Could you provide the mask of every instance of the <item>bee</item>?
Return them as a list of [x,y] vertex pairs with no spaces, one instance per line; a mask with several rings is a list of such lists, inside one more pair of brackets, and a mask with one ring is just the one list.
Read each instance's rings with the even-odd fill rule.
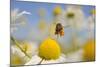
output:
[[55,31],[55,35],[65,36],[64,35],[64,29],[61,23],[57,23],[56,26]]

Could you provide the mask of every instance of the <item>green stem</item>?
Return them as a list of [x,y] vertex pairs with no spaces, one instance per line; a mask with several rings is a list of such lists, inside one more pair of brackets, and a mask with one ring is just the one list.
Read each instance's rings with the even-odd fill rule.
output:
[[37,64],[40,65],[41,64],[44,59],[43,59]]
[[11,38],[11,39],[16,45],[25,55],[26,56],[31,59],[31,57],[20,47],[18,42],[12,37]]

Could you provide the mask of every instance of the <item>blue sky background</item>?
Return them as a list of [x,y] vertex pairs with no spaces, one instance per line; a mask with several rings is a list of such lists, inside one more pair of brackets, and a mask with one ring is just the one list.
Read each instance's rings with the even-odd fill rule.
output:
[[[66,9],[67,4],[51,3],[45,3],[41,2],[43,3],[37,2],[27,2],[21,1],[11,0],[11,9],[19,8],[21,11],[26,10],[34,14],[35,14],[35,18],[37,19],[36,12],[38,9],[39,8],[44,8],[49,12],[47,13],[49,16],[52,15],[52,10],[56,7],[54,6],[59,5],[63,8],[61,9]],[[82,5],[83,9],[84,12],[86,16],[89,16],[90,15],[89,11],[94,8],[95,8],[95,6],[89,5]],[[34,15],[33,16],[34,18]]]
[[[26,38],[29,32],[29,29],[34,28],[32,27],[36,26],[39,21],[39,17],[38,12],[37,14],[38,9],[43,8],[45,9],[47,13],[46,12],[46,17],[45,18],[47,22],[53,21],[51,20],[53,19],[52,12],[55,7],[55,6],[59,5],[63,8],[61,9],[65,9],[67,5],[68,4],[61,4],[47,3],[32,2],[25,2],[19,1],[11,0],[11,10],[18,9],[21,11],[27,11],[31,13],[31,15],[27,15],[27,21],[28,19],[27,27],[24,28],[24,29],[20,27],[19,26],[20,30],[16,31],[13,35],[17,37],[15,38],[25,39],[25,36]],[[86,5],[82,5],[83,9],[82,7],[84,13],[86,17],[86,18],[90,16],[90,10],[94,9],[96,7],[94,6]]]

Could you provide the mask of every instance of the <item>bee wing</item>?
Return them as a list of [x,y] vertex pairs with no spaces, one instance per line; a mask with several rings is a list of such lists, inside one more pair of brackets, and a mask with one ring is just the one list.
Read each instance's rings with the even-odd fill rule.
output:
[[68,25],[67,26],[63,26],[63,28],[67,28],[71,26]]

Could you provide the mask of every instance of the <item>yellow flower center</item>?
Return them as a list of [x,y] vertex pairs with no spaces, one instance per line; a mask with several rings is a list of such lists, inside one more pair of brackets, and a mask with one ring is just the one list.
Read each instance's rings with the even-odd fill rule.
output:
[[46,23],[44,21],[40,21],[38,26],[40,30],[43,30],[41,31],[45,30],[46,26]]
[[43,41],[39,48],[39,56],[43,59],[48,60],[55,59],[59,58],[61,52],[60,47],[56,41],[50,38],[47,38],[47,39]]
[[59,15],[61,12],[61,7],[60,6],[56,6],[54,10],[54,15]]
[[11,54],[11,65],[13,65],[24,64],[24,62],[20,57],[15,54]]
[[94,40],[90,40],[86,42],[84,49],[83,59],[87,61],[91,61],[95,60],[95,41]]
[[71,13],[67,13],[66,17],[67,15],[67,18],[74,18],[75,14],[74,16],[74,13],[70,12]]
[[92,9],[90,12],[90,14],[94,14],[95,16],[96,12],[95,9]]

